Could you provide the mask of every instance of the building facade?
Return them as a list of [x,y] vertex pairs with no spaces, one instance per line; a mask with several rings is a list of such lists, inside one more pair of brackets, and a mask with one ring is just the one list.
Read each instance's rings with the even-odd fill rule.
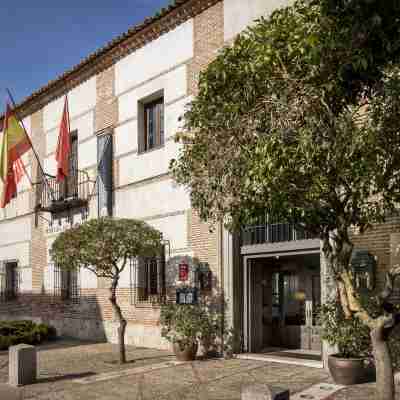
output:
[[[259,352],[269,348],[297,348],[321,353],[321,344],[315,310],[332,292],[332,283],[321,258],[319,241],[278,222],[266,220],[244,230],[242,235],[231,235],[220,225],[211,232],[191,207],[188,191],[174,183],[168,170],[170,160],[177,157],[181,145],[173,141],[186,105],[196,95],[198,74],[216,56],[219,49],[231,43],[234,37],[261,15],[267,16],[275,9],[288,3],[284,0],[180,0],[154,17],[131,29],[23,101],[17,109],[31,138],[47,177],[47,184],[41,180],[42,172],[31,151],[23,160],[34,184],[24,177],[17,196],[0,214],[0,319],[25,318],[51,323],[63,335],[116,342],[116,330],[111,307],[108,300],[108,282],[83,269],[74,274],[61,272],[52,262],[48,250],[60,232],[87,219],[105,215],[142,219],[163,233],[165,258],[161,261],[132,262],[123,272],[117,293],[122,310],[127,320],[127,344],[167,349],[168,345],[160,336],[159,303],[163,294],[172,293],[181,283],[179,273],[181,265],[188,265],[190,282],[206,294],[224,298],[227,324],[242,333],[242,351]],[[358,247],[368,250],[377,257],[377,270],[382,271],[398,260],[391,250],[400,238],[398,219],[393,219],[387,224],[375,227],[368,235],[354,237]],[[54,178],[56,171],[55,152],[65,95],[69,102],[71,126],[70,176],[64,185],[57,184]],[[382,279],[382,274],[377,273],[377,285]]]

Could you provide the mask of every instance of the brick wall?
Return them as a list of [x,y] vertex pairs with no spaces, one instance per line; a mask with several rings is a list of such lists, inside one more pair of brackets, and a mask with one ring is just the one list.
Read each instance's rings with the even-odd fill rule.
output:
[[[31,248],[30,252],[32,272],[32,289],[33,293],[42,293],[44,267],[46,266],[47,253],[46,241],[44,234],[44,220],[34,214],[32,215],[31,230]],[[42,166],[46,150],[46,139],[43,127],[43,112],[40,110],[31,116],[31,128],[32,142],[42,164]],[[42,175],[36,159],[31,151],[32,178],[34,182],[42,182]],[[37,196],[40,192],[36,186],[31,190],[30,199],[30,205],[32,210],[33,210],[38,201]]]
[[199,75],[200,71],[204,69],[217,55],[217,50],[221,48],[224,44],[224,14],[223,2],[219,2],[198,15],[194,17],[194,58],[188,66],[188,86],[189,94],[196,95]]
[[114,127],[118,120],[118,102],[114,92],[115,72],[114,65],[106,70],[100,73],[96,77],[96,97],[95,120],[95,132],[99,132],[105,129]]
[[385,274],[392,265],[395,259],[394,254],[396,249],[391,246],[393,242],[393,237],[397,236],[396,233],[400,233],[400,217],[391,217],[383,224],[376,224],[363,235],[353,233],[352,238],[355,248],[366,249],[373,255],[377,257],[377,288],[382,288],[384,284]]

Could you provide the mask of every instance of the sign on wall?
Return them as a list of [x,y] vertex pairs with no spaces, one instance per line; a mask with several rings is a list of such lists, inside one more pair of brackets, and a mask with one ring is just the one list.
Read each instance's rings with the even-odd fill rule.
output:
[[180,305],[190,305],[197,304],[198,297],[197,294],[197,288],[180,288],[176,290],[176,303]]
[[179,281],[185,282],[188,281],[189,277],[189,266],[187,262],[185,261],[183,261],[179,263],[179,272],[178,270],[179,276]]

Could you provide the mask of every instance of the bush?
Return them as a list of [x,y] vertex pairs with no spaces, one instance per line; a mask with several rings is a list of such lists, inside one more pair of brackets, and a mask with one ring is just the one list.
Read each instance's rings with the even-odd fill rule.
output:
[[182,347],[194,343],[201,342],[205,348],[209,349],[215,340],[219,331],[220,323],[218,313],[206,304],[187,305],[167,304],[161,307],[160,321],[162,328],[161,332],[162,336],[172,343],[178,343]]
[[5,350],[14,345],[22,343],[34,345],[47,340],[54,340],[56,337],[56,332],[55,328],[44,324],[35,324],[34,322],[27,320],[20,321],[0,321],[0,350]]
[[347,319],[344,314],[341,306],[338,300],[333,300],[322,305],[319,312],[319,318],[322,330],[321,338],[333,346],[337,345],[340,357],[347,358],[372,357],[372,349],[369,328],[364,325],[359,319],[355,317]]

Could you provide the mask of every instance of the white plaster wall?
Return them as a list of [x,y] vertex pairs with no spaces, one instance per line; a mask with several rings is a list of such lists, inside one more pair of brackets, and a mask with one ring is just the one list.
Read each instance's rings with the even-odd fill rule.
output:
[[81,170],[97,164],[97,137],[93,137],[93,138],[79,145],[78,152],[78,168]]
[[[96,77],[94,76],[68,93],[68,97],[69,111],[71,120],[77,116],[89,111],[95,107],[96,103]],[[58,127],[61,120],[65,98],[62,97],[55,100],[44,107],[43,114],[43,121],[44,131],[47,132]]]
[[226,41],[231,39],[238,34],[248,26],[254,22],[254,20],[262,16],[268,17],[275,9],[286,6],[293,1],[289,0],[244,0],[224,0],[224,40]]
[[189,194],[180,186],[175,185],[171,179],[163,181],[150,183],[147,185],[115,191],[116,201],[115,212],[117,217],[140,218],[162,215],[179,211],[190,209],[190,201]]
[[[44,159],[44,162],[43,167],[46,173],[51,175],[55,176],[57,171],[57,164],[54,155],[50,155],[50,156]],[[78,151],[79,153],[79,148]]]
[[4,245],[0,246],[0,261],[14,260],[18,260],[18,267],[28,267],[30,264],[30,246],[29,242],[14,243],[16,244]]
[[[31,217],[27,216],[11,221],[4,221],[0,223],[0,249],[7,245],[25,241],[29,241],[31,237]],[[2,257],[1,252],[0,253],[0,257]]]
[[193,21],[192,19],[175,28],[175,29],[165,34],[116,63],[115,70],[116,77],[115,86],[117,96],[123,92],[147,80],[152,78],[176,65],[181,63],[193,57]]
[[120,275],[120,278],[118,286],[120,288],[130,288],[130,268],[129,261]]
[[185,64],[179,67],[154,79],[139,87],[131,90],[118,97],[119,123],[129,119],[137,117],[138,109],[138,101],[162,90],[164,93],[164,102],[167,104],[173,102],[181,97],[186,95],[187,91],[187,68]]
[[50,294],[53,292],[54,288],[54,282],[55,278],[54,273],[54,264],[48,264],[44,269],[43,285],[45,292],[45,293]]
[[138,123],[136,118],[123,124],[119,126],[115,129],[115,144],[114,153],[116,157],[122,154],[134,151],[137,151],[138,147]]
[[80,284],[82,289],[96,289],[97,287],[97,276],[91,271],[85,268],[81,268],[79,273],[80,277]]
[[188,247],[188,231],[187,218],[186,214],[178,214],[180,215],[175,215],[148,221],[147,223],[151,226],[163,233],[163,238],[170,241],[171,253],[178,249],[184,249]]
[[32,290],[32,268],[30,267],[22,267],[24,268],[19,268],[19,275],[20,279],[19,284],[19,292],[22,293],[31,292]]
[[[70,120],[70,131],[78,130],[78,141],[80,142],[88,138],[94,134],[94,111],[90,111],[76,118]],[[54,128],[47,132],[47,145],[46,154],[54,153],[56,151],[58,140],[59,130],[59,126],[61,119],[61,114],[59,123],[58,121],[58,126]]]
[[169,168],[169,163],[171,159],[177,157],[179,149],[182,145],[169,140],[162,148],[140,154],[135,153],[121,158],[120,161],[120,184],[124,185],[167,173]]

